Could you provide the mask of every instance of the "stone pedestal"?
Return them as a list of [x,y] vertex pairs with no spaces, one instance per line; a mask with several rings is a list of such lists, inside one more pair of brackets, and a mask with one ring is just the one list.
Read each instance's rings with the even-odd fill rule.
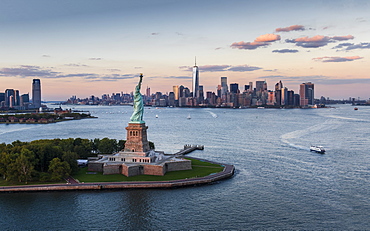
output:
[[148,127],[143,123],[129,123],[127,127],[126,126],[127,134],[127,138],[126,140],[124,152],[146,152],[150,151],[148,139],[147,141],[147,131]]

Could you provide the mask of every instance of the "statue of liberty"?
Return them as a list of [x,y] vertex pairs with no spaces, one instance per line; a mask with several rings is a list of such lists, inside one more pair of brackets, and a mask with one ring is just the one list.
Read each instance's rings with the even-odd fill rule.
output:
[[135,89],[134,98],[134,105],[133,103],[134,110],[132,115],[130,119],[130,123],[145,123],[143,120],[144,106],[142,96],[140,92],[143,75],[141,73],[140,75],[140,79]]

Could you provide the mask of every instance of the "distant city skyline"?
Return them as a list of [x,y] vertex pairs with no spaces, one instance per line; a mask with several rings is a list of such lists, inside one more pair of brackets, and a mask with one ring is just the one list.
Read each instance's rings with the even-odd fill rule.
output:
[[0,92],[4,89],[17,89],[21,92],[30,92],[30,81],[36,78],[42,81],[42,100],[63,100],[75,95],[86,97],[93,95],[100,96],[107,93],[133,91],[140,73],[144,73],[142,93],[147,86],[154,92],[170,92],[173,86],[180,85],[191,87],[194,55],[196,56],[199,73],[199,85],[203,87],[203,92],[211,91],[215,93],[220,77],[226,76],[229,83],[238,83],[243,86],[250,82],[263,81],[273,84],[281,80],[287,88],[298,92],[300,83],[315,82],[315,97],[323,96],[335,99],[346,99],[350,97],[366,99],[370,98],[370,2],[365,0],[352,1],[348,0],[278,1],[249,1],[233,0],[193,1],[159,0],[145,1],[111,0],[105,1],[95,0],[59,1],[37,0],[15,0],[4,2],[0,11],[0,24],[3,35],[0,39],[1,54],[0,71]]

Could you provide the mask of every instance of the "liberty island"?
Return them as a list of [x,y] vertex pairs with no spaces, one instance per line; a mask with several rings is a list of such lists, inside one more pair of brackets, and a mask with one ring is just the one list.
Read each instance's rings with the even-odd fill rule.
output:
[[173,180],[162,182],[159,177],[156,181],[148,182],[143,181],[125,182],[95,183],[94,179],[88,183],[83,183],[71,177],[67,177],[68,184],[56,184],[23,186],[14,186],[0,187],[0,191],[34,191],[69,190],[103,189],[122,188],[156,188],[177,187],[202,184],[206,184],[223,179],[231,177],[234,173],[234,166],[225,164],[222,164],[196,158],[184,158],[184,155],[195,150],[202,150],[203,146],[184,145],[184,149],[174,154],[166,154],[162,151],[156,151],[150,147],[147,137],[147,127],[143,118],[144,108],[140,91],[143,76],[140,74],[140,79],[138,84],[135,89],[135,99],[134,110],[130,118],[130,122],[126,128],[127,132],[127,140],[122,150],[113,154],[102,154],[95,158],[90,158],[88,162],[88,169],[86,174],[95,174],[100,172],[104,175],[114,175],[121,174],[127,177],[131,177],[139,175],[144,175],[163,176],[168,172],[190,171],[189,173],[198,171],[191,168],[195,161],[198,167],[204,162],[210,163],[210,166],[217,166],[214,171],[202,176],[196,175],[195,177],[183,179],[176,177]]

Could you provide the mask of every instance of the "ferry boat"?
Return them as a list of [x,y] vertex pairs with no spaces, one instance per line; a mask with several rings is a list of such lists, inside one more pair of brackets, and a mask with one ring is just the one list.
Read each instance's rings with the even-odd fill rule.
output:
[[312,145],[311,144],[310,151],[312,151],[323,154],[325,153],[325,150],[323,146],[316,146]]

